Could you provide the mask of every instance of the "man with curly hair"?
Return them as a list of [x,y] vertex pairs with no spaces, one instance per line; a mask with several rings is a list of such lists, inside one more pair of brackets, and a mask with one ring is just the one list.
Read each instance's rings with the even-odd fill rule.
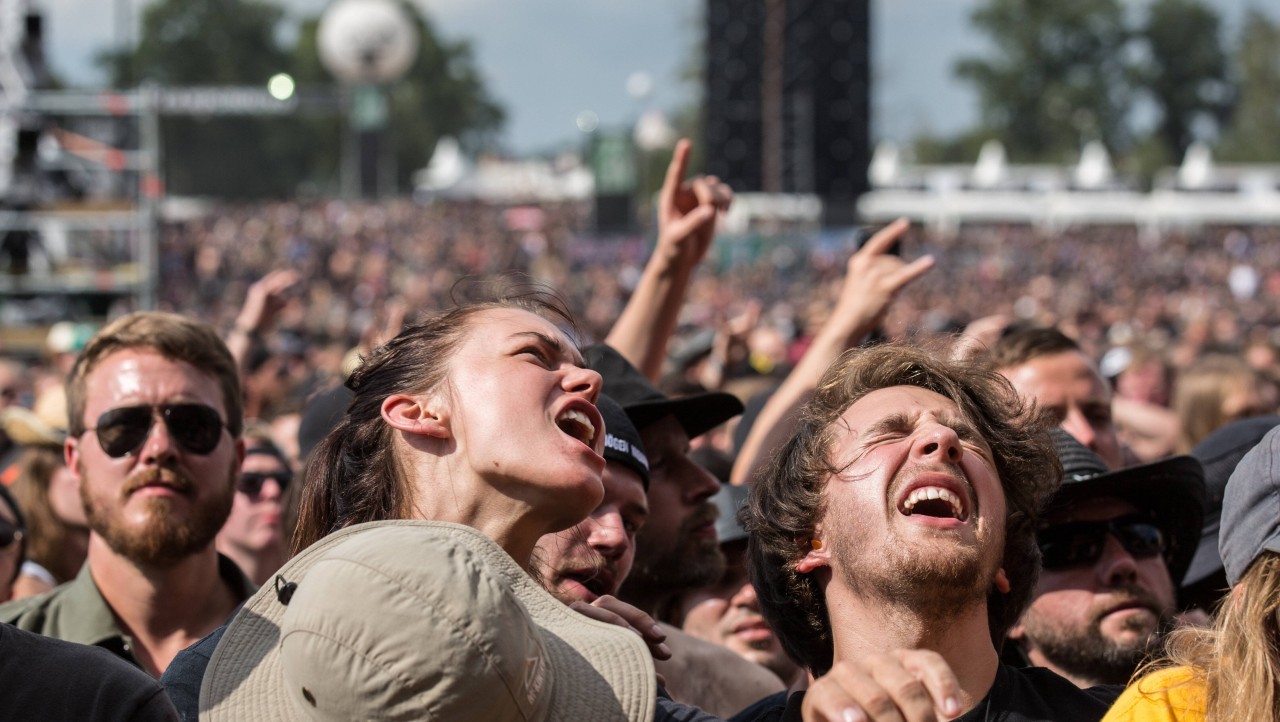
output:
[[[1028,415],[1007,381],[980,363],[942,361],[943,355],[904,345],[888,345],[848,353],[828,370],[799,416],[796,432],[755,482],[743,517],[750,534],[749,562],[763,611],[787,651],[820,679],[806,695],[795,693],[772,719],[795,719],[817,699],[843,696],[867,718],[880,718],[886,705],[919,711],[921,703],[946,719],[1100,719],[1116,691],[1083,691],[1050,671],[1002,666],[997,651],[1035,590],[1040,562],[1035,533],[1041,507],[1063,474],[1041,420]],[[928,667],[903,650],[926,650],[952,670],[959,687],[940,698]]]

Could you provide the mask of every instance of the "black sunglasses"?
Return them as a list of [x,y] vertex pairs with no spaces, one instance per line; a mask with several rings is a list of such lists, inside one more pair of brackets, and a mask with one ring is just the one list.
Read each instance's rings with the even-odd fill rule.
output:
[[1080,521],[1053,525],[1037,532],[1037,541],[1041,551],[1043,568],[1049,570],[1061,570],[1092,565],[1100,558],[1103,552],[1108,534],[1116,538],[1126,551],[1136,559],[1149,559],[1166,551],[1163,532],[1150,518],[1140,515],[1128,515],[1106,521]]
[[236,490],[252,497],[257,497],[267,480],[275,480],[282,494],[287,489],[293,477],[287,472],[278,471],[276,472],[242,472],[237,481]]
[[224,423],[216,410],[204,404],[180,403],[154,406],[143,405],[117,408],[105,412],[98,418],[97,426],[86,430],[96,432],[101,449],[110,457],[119,458],[137,452],[145,442],[150,432],[157,410],[163,419],[171,436],[183,450],[193,454],[204,455],[211,453],[219,444]]
[[6,550],[16,543],[21,541],[23,537],[23,531],[14,523],[4,519],[0,519],[0,550]]

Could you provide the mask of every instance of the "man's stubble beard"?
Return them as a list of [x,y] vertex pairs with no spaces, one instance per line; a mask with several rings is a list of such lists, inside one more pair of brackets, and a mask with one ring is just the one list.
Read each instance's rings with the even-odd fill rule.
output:
[[[1156,630],[1144,639],[1140,639],[1129,645],[1124,645],[1102,634],[1100,618],[1091,618],[1082,634],[1073,634],[1049,624],[1042,624],[1034,612],[1028,610],[1022,621],[1025,638],[1022,643],[1033,645],[1048,662],[1072,677],[1088,681],[1091,686],[1100,684],[1127,685],[1133,674],[1146,659],[1161,650],[1164,634],[1173,624],[1172,615],[1168,613],[1161,615]],[[1135,619],[1132,626],[1140,624]]]
[[[873,598],[890,607],[908,612],[918,620],[927,620],[943,629],[950,627],[948,621],[986,601],[1001,561],[1004,538],[993,539],[980,536],[975,546],[935,543],[922,548],[899,539],[891,530],[884,549],[878,549],[865,535],[854,533],[827,536],[832,546],[833,561],[842,577],[855,593]],[[856,519],[843,527],[856,530],[862,527]]]
[[619,596],[624,599],[667,594],[710,585],[719,581],[724,574],[726,561],[717,538],[690,539],[691,530],[707,520],[708,514],[713,521],[717,509],[708,502],[684,521],[672,542],[646,534],[647,527],[641,529],[636,538],[636,553],[631,571],[619,590]]
[[173,481],[183,487],[193,506],[192,515],[184,521],[172,519],[171,511],[174,500],[161,497],[144,499],[147,521],[141,528],[122,523],[119,511],[129,501],[127,491],[136,481],[138,474],[127,479],[115,506],[99,505],[89,492],[90,480],[87,469],[79,468],[81,479],[80,492],[90,530],[101,537],[115,553],[142,567],[170,568],[193,554],[210,546],[229,515],[232,507],[237,466],[233,463],[228,472],[226,483],[214,487],[209,496],[197,502],[194,497],[199,488],[187,477],[174,469],[147,470],[139,474],[171,474]]

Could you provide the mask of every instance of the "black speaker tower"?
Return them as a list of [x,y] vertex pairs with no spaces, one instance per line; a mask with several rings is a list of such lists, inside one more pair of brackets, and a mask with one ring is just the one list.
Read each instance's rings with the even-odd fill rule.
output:
[[830,225],[852,225],[856,198],[868,189],[867,173],[870,157],[870,67],[869,46],[870,0],[707,0],[705,139],[707,172],[718,176],[740,192],[815,193],[824,200],[824,222]]

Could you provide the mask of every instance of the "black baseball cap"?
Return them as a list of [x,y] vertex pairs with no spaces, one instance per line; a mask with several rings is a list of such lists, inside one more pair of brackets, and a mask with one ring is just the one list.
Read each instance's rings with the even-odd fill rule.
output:
[[1204,471],[1199,461],[1188,455],[1170,457],[1157,461],[1110,471],[1100,458],[1068,433],[1056,427],[1050,432],[1064,471],[1063,483],[1050,502],[1048,511],[1062,510],[1079,501],[1102,497],[1112,497],[1124,500],[1140,510],[1150,513],[1165,535],[1167,546],[1165,556],[1167,568],[1176,587],[1186,574],[1199,543],[1205,503]]
[[596,405],[604,420],[605,430],[604,457],[608,462],[621,464],[635,472],[641,479],[647,492],[649,485],[649,465],[639,433],[621,406],[607,395],[601,394],[596,401]]
[[702,393],[674,399],[666,396],[616,350],[606,344],[597,344],[586,348],[584,355],[587,365],[603,376],[603,393],[617,401],[637,428],[641,430],[669,415],[674,416],[691,439],[696,437],[742,413],[743,405],[735,396],[721,392]]

